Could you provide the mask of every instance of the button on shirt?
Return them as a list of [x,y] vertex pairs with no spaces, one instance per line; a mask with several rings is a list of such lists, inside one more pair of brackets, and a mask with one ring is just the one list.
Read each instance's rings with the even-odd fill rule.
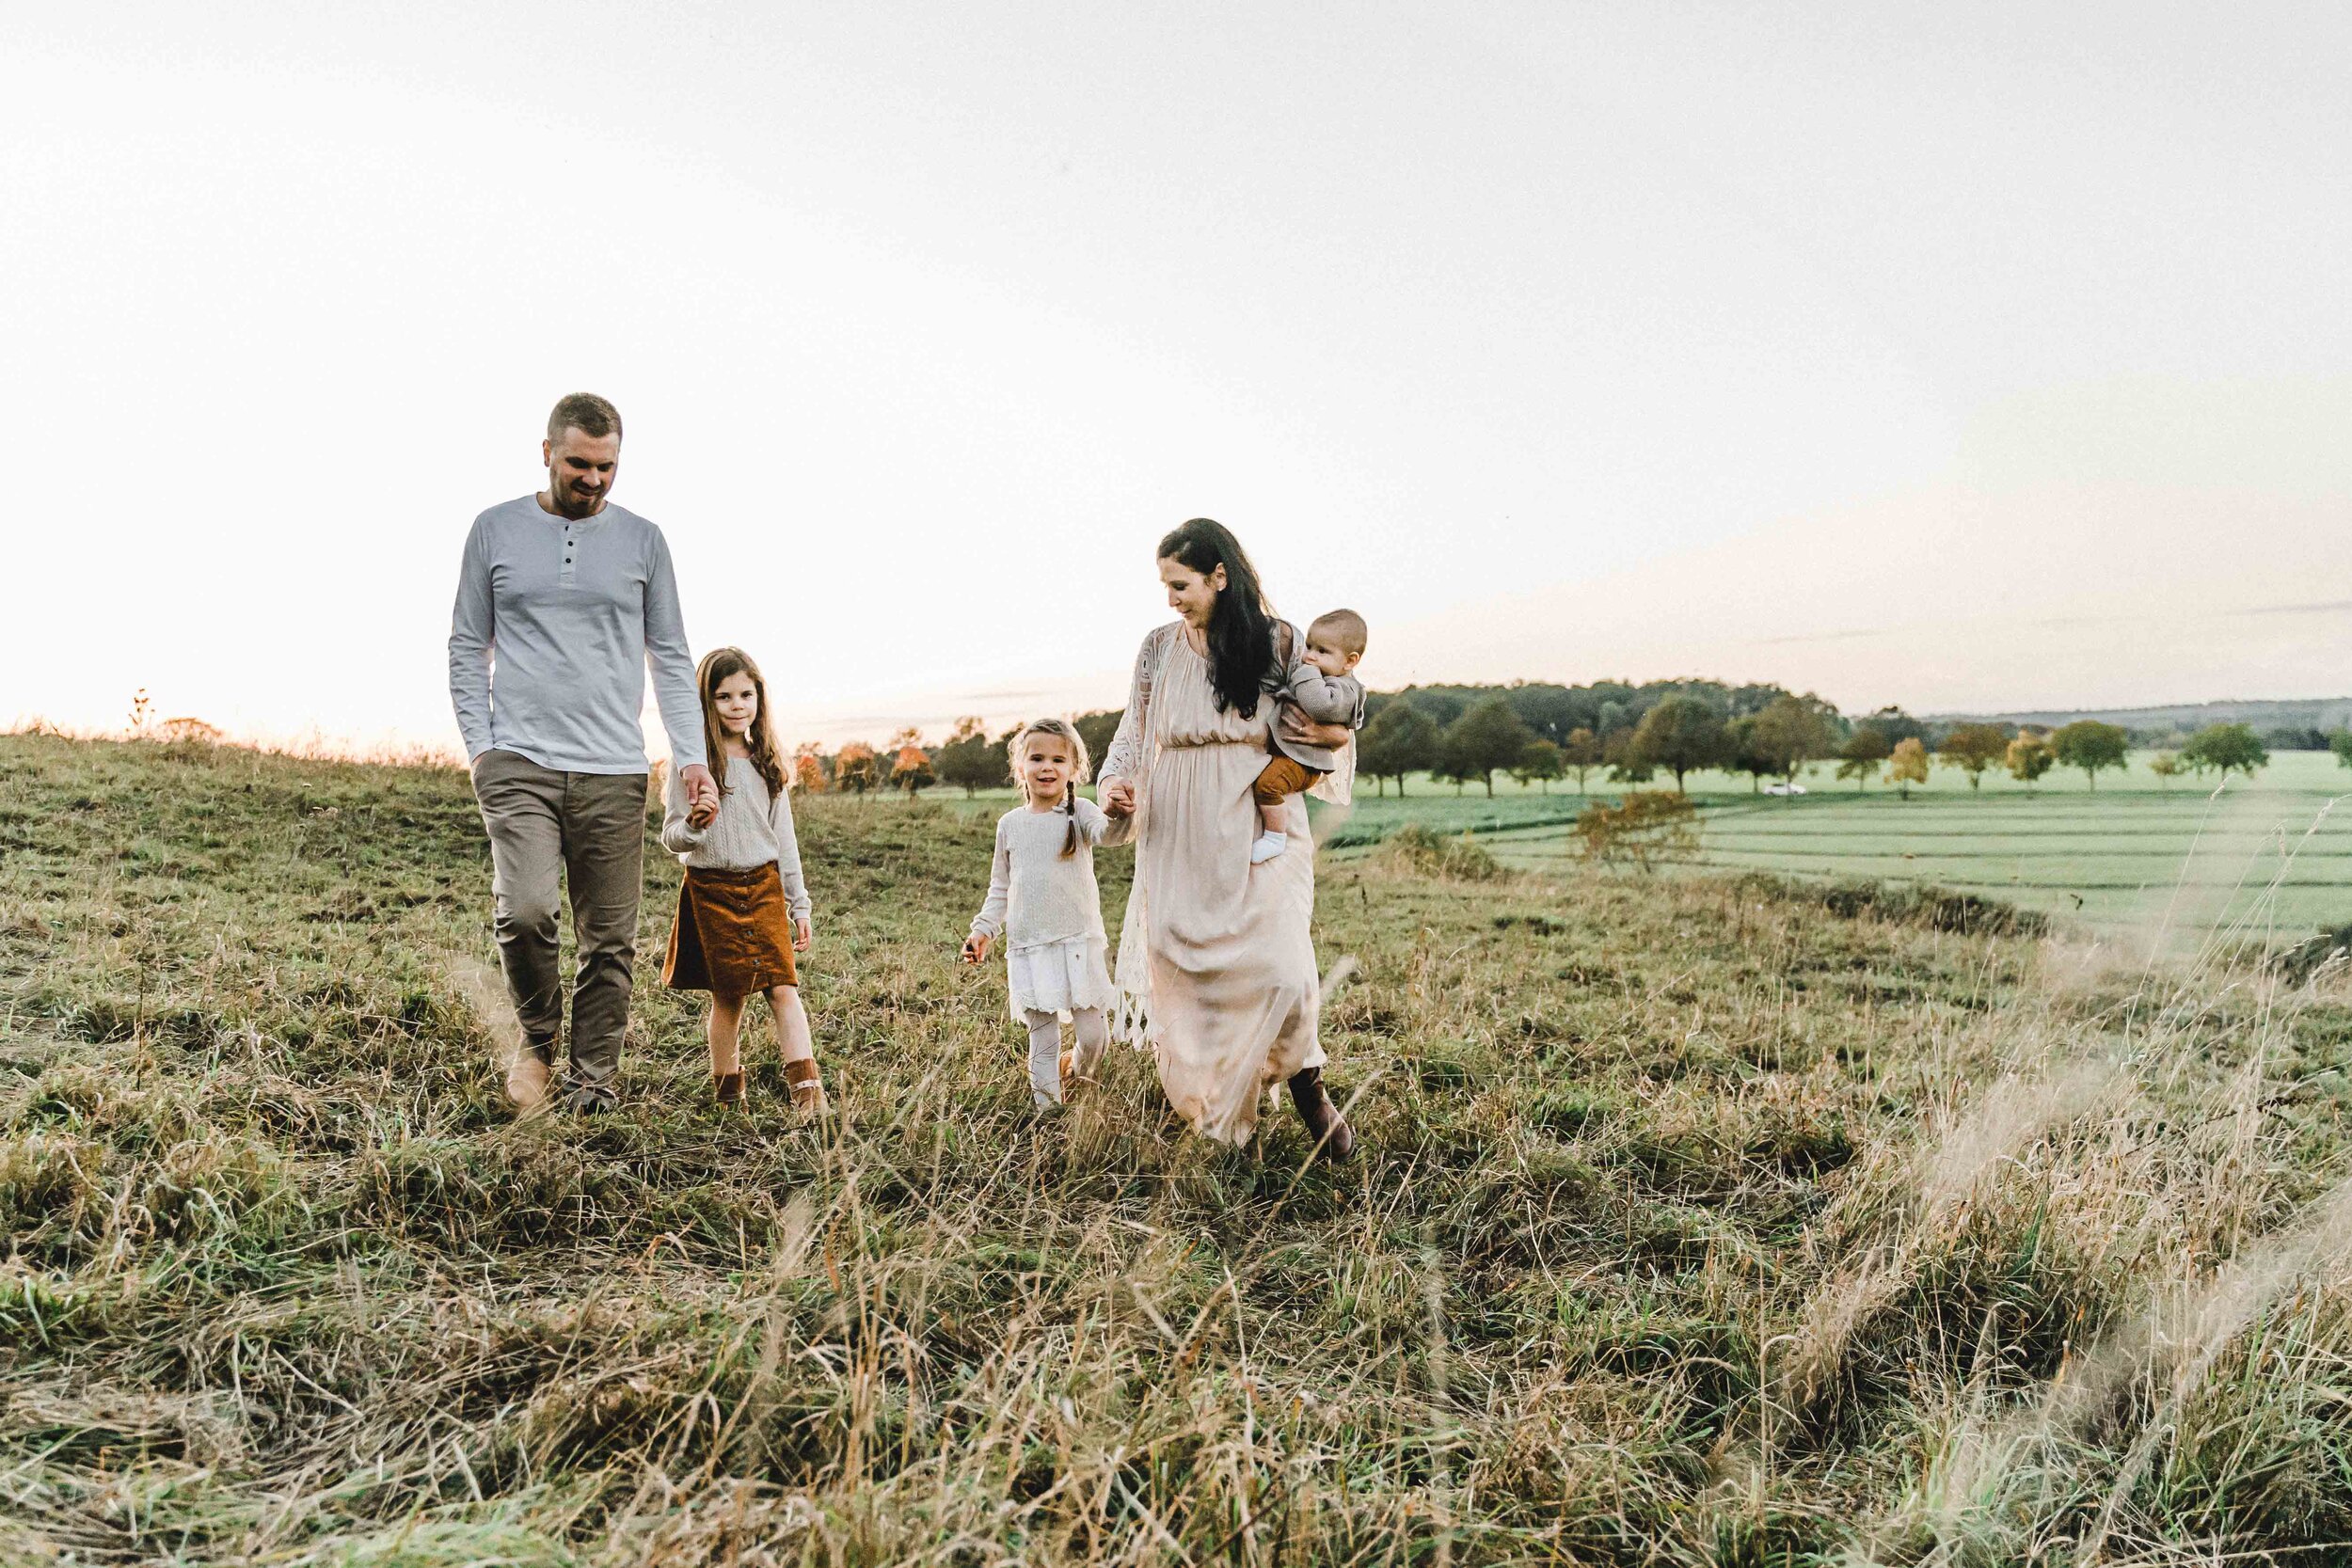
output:
[[547,512],[532,494],[480,514],[466,542],[449,642],[451,695],[469,761],[492,749],[511,751],[553,770],[605,774],[643,773],[647,768],[642,722],[647,665],[673,758],[698,761],[706,755],[702,718],[671,558],[662,533],[652,522],[609,502],[595,516],[574,520]]

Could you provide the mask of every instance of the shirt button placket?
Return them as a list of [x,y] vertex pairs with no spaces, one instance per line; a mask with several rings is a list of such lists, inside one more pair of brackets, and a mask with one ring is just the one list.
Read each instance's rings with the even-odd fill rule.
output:
[[575,576],[576,537],[574,525],[568,522],[564,526],[563,555],[559,581],[564,587],[572,585]]

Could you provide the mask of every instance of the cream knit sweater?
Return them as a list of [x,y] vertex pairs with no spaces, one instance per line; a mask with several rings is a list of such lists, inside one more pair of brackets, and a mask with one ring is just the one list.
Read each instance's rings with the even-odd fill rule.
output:
[[755,766],[746,757],[732,757],[727,761],[726,790],[717,818],[697,831],[688,823],[689,804],[683,783],[674,766],[664,787],[665,816],[659,841],[689,868],[744,870],[776,863],[791,917],[808,919],[812,908],[803,873],[787,791],[771,797]]

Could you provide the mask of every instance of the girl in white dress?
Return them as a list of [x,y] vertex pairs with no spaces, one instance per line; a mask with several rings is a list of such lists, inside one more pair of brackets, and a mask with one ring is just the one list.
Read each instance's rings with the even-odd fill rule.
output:
[[[1126,841],[1126,824],[1075,793],[1088,767],[1087,751],[1073,725],[1048,718],[1023,725],[1009,747],[1012,769],[1025,801],[997,823],[989,893],[961,949],[964,963],[979,964],[1000,934],[1005,938],[1010,1011],[1029,1035],[1029,1077],[1035,1103],[1041,1109],[1062,1103],[1065,1082],[1090,1078],[1108,1041],[1106,1011],[1116,1000],[1106,963],[1107,942],[1091,857],[1095,846]],[[1071,1017],[1077,1050],[1061,1052],[1060,1014]]]

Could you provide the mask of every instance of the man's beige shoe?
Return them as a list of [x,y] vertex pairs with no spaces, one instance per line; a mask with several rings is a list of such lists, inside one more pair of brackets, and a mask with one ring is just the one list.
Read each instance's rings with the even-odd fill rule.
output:
[[536,1053],[527,1047],[516,1053],[506,1076],[506,1091],[522,1115],[528,1117],[543,1112],[548,1104],[551,1071],[549,1064]]

